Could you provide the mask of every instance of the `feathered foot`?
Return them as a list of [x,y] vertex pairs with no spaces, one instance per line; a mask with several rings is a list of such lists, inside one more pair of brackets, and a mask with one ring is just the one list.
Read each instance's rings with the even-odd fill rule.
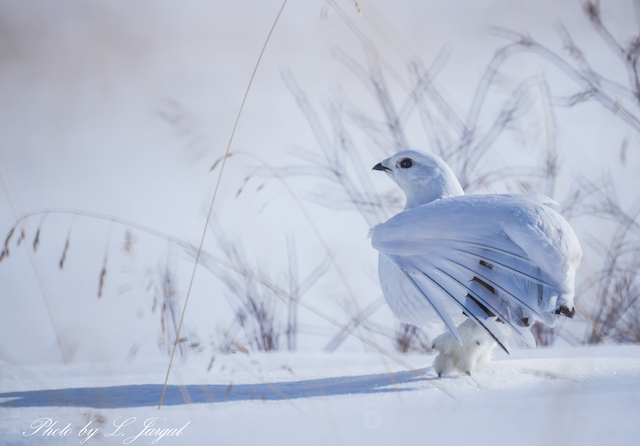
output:
[[433,348],[438,350],[439,354],[434,361],[433,365],[438,376],[448,375],[456,372],[465,373],[470,376],[474,366],[478,363],[490,362],[491,358],[491,353],[496,344],[495,342],[483,329],[470,319],[468,319],[457,327],[463,344],[462,346],[456,341],[452,334],[448,331],[437,337],[433,343]]

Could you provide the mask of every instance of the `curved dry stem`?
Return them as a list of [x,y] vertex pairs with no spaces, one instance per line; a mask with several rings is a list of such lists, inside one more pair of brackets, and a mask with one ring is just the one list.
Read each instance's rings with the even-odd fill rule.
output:
[[[195,276],[196,271],[212,213],[215,201],[224,169],[227,157],[225,155],[222,164],[208,213],[195,262],[186,297],[180,322],[178,327],[169,365],[163,387],[158,409],[161,408],[169,376],[175,353],[178,344],[186,310]],[[271,36],[286,5],[287,0],[284,1],[269,32],[257,61],[249,82],[238,113],[225,153],[229,154],[232,142],[247,98],[253,81]]]

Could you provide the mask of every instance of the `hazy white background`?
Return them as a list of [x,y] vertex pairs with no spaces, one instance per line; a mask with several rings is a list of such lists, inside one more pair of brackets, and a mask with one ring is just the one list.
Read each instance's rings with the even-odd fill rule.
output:
[[[128,220],[198,245],[218,173],[209,169],[224,152],[251,73],[281,3],[277,1],[231,2],[191,1],[63,1],[1,2],[0,9],[0,234],[3,238],[18,217],[30,211],[64,208],[95,212]],[[37,253],[30,248],[43,215],[32,216],[21,224],[27,239],[17,248],[15,234],[10,243],[10,256],[0,263],[0,360],[21,363],[102,359],[121,361],[132,355],[159,355],[160,319],[152,299],[161,295],[157,283],[146,290],[150,277],[166,265],[175,270],[176,287],[183,303],[193,264],[191,257],[167,242],[134,230],[134,256],[122,252],[126,227],[80,216],[49,214],[43,222]],[[463,117],[484,71],[496,50],[508,42],[490,31],[495,26],[529,34],[558,53],[563,51],[554,27],[562,22],[595,68],[621,82],[627,82],[624,68],[589,26],[579,1],[360,1],[361,15],[350,0],[339,0],[338,4],[401,76],[408,80],[406,65],[416,58],[429,66],[444,48],[451,53],[435,80],[438,89]],[[297,164],[296,152],[303,148],[319,153],[318,145],[281,74],[289,70],[329,128],[324,109],[331,92],[340,92],[359,108],[379,116],[371,96],[358,79],[333,56],[338,48],[361,63],[367,63],[362,43],[327,2],[319,0],[289,0],[264,55],[245,106],[231,150],[252,154],[274,166]],[[257,192],[266,170],[251,178],[238,198],[236,192],[261,163],[238,154],[228,160],[213,214],[230,239],[242,243],[251,265],[266,264],[272,276],[283,283],[287,262],[286,233],[296,235],[301,278],[306,276],[327,255],[297,205],[276,178]],[[554,137],[561,161],[560,198],[580,175],[593,179],[611,171],[624,206],[637,199],[638,134],[598,104],[589,103],[555,111]],[[288,180],[310,212],[363,306],[381,296],[375,270],[376,255],[366,238],[368,227],[357,213],[327,209],[306,199],[322,182],[302,177]],[[233,319],[227,290],[205,268],[198,268],[184,326],[197,333],[204,346],[219,342],[219,334]],[[479,169],[540,161],[548,133],[545,111],[535,105],[514,129],[498,140]],[[553,93],[567,96],[580,90],[560,72],[533,55],[514,56],[500,72],[505,91],[531,75],[548,81]],[[304,299],[342,322],[348,321],[346,290],[332,268]],[[632,2],[603,2],[603,16],[616,38],[626,40],[638,31]],[[339,329],[301,308],[300,349],[321,349]],[[412,149],[429,150],[426,135],[415,118],[406,130]],[[369,150],[363,138],[357,147],[369,167],[382,160],[379,151]],[[103,297],[97,299],[99,278],[105,252],[109,255]],[[387,81],[398,105],[407,100],[404,91],[387,75]],[[387,178],[371,171],[372,179],[381,192],[394,188]],[[385,306],[375,317],[393,327],[393,317]],[[69,233],[69,249],[63,270],[57,267]],[[204,246],[209,252],[217,252],[215,238],[209,232]],[[595,261],[586,256],[581,274],[588,274]],[[351,339],[342,348],[362,350],[361,342]],[[496,106],[489,102],[486,113],[487,124]],[[620,151],[626,138],[629,144],[622,164]]]

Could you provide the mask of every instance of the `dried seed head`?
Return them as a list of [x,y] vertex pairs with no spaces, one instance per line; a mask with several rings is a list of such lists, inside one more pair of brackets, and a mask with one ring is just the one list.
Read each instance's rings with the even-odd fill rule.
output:
[[221,157],[216,160],[210,169],[210,171],[213,171],[218,165],[221,162],[226,158],[232,157],[233,153],[229,153],[225,156]]
[[22,230],[20,232],[20,237],[17,241],[16,245],[19,246],[20,246],[21,242],[24,240],[25,236],[25,232],[26,231]]
[[41,227],[39,227],[36,232],[35,237],[33,243],[33,251],[36,252],[40,241],[40,237]]
[[125,238],[123,246],[123,251],[129,255],[133,255],[133,245],[137,240],[133,235],[131,230],[129,229],[128,229],[125,234]]
[[106,261],[107,259],[105,258],[104,266],[103,267],[100,276],[99,285],[98,296],[96,297],[101,298],[102,296],[105,281],[106,271]]
[[63,270],[65,259],[66,261],[66,257],[69,246],[70,241],[69,238],[67,238],[63,252],[59,262],[59,268]]
[[9,255],[9,249],[8,245],[11,238],[15,230],[15,227],[9,231],[4,243],[4,248],[2,252],[2,257],[8,257]]

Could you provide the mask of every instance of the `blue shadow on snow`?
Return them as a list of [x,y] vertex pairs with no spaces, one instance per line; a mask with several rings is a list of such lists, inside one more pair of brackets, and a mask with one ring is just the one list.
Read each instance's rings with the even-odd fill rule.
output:
[[[182,405],[188,403],[218,403],[234,401],[263,400],[268,401],[312,397],[354,394],[381,393],[411,390],[407,387],[395,388],[391,380],[391,375],[396,384],[414,383],[421,379],[409,370],[396,373],[352,376],[263,384],[244,384],[188,385],[184,386],[168,385],[164,396],[163,405]],[[163,386],[159,384],[143,384],[102,387],[70,388],[0,393],[0,399],[8,398],[12,399],[0,403],[0,407],[83,407],[108,409],[153,406],[158,405]]]

